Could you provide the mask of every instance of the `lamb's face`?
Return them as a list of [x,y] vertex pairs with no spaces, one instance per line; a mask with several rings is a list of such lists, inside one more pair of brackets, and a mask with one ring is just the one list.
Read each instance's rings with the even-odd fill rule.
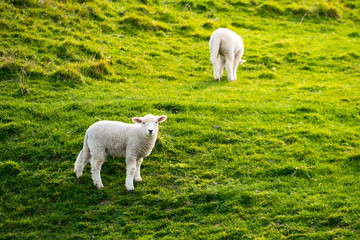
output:
[[136,117],[132,120],[136,123],[141,124],[141,130],[146,137],[152,137],[157,135],[158,129],[158,124],[166,120],[166,116],[154,116],[150,114],[143,117],[139,117],[141,118]]

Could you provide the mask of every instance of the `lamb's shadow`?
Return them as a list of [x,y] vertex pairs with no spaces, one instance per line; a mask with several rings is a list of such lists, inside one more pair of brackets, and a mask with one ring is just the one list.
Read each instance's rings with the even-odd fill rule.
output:
[[348,167],[353,171],[356,172],[360,172],[360,154],[356,154],[352,156],[350,156],[350,157],[346,159],[345,164]]

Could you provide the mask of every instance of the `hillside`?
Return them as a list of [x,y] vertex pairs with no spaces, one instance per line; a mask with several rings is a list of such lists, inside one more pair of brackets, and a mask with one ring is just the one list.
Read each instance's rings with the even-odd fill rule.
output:
[[[360,239],[360,193],[359,189],[360,155],[360,2],[355,0],[324,1],[200,0],[163,1],[141,0],[137,1],[81,0],[3,0],[0,4],[0,239]],[[142,167],[143,182],[136,183],[134,192],[128,193],[125,188],[125,162],[123,158],[109,158],[103,166],[101,174],[105,188],[98,190],[93,186],[88,165],[80,179],[75,178],[72,167],[82,146],[86,129],[97,121],[105,119],[131,123],[131,118],[148,114],[167,115],[167,120],[161,124],[157,143],[151,155],[144,160]],[[231,28],[244,39],[246,63],[238,67],[236,82],[226,82],[226,72],[219,83],[213,80],[208,43],[211,32],[220,27]]]

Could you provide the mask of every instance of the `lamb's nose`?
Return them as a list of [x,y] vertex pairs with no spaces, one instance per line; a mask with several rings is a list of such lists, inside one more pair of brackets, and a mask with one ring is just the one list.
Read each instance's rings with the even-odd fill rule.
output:
[[148,130],[149,134],[153,134],[153,130]]

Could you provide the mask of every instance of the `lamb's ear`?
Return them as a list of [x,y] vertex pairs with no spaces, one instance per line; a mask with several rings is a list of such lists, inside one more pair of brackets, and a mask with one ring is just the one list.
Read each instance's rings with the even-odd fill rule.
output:
[[141,118],[137,117],[135,117],[131,120],[135,123],[140,123],[141,125],[142,121]]
[[160,116],[158,116],[158,121],[159,123],[163,122],[168,118],[164,115]]
[[242,64],[247,61],[245,60],[240,60],[240,64]]

